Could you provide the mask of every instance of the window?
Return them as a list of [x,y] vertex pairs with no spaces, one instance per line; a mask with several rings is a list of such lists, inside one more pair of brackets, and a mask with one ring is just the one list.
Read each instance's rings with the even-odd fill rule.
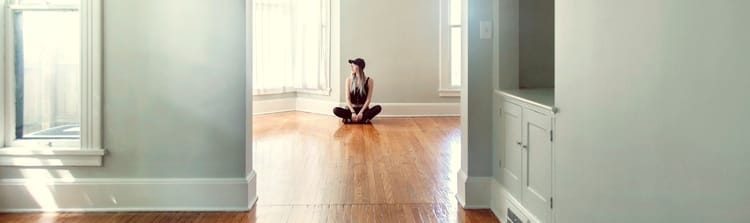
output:
[[441,0],[441,25],[440,31],[441,35],[440,46],[440,96],[460,96],[461,76],[462,54],[462,31],[463,27],[462,20],[462,0]]
[[0,165],[27,166],[95,166],[101,164],[101,157],[105,152],[101,149],[100,130],[100,97],[101,81],[100,72],[100,0],[9,0],[4,7],[7,20],[3,44],[6,51],[6,59],[3,64],[6,77],[3,86],[7,89],[2,93],[4,98],[3,147],[0,151]]
[[253,86],[255,95],[291,92],[298,92],[329,95],[330,91],[330,0],[253,0]]

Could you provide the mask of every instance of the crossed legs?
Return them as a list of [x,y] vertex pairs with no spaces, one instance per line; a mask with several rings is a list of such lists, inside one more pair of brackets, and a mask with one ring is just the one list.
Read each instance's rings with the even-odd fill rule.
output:
[[[359,123],[364,123],[368,122],[378,114],[380,113],[382,109],[380,105],[376,105],[369,108],[370,109],[365,109],[362,114],[362,119]],[[352,117],[352,112],[348,109],[344,107],[334,107],[333,111],[335,115],[341,118],[346,122],[350,122]],[[358,113],[360,112],[362,108],[354,107],[355,112]]]

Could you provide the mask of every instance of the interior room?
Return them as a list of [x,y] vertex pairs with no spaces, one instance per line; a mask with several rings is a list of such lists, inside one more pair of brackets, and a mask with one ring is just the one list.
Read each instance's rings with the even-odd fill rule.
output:
[[444,0],[429,1],[297,0],[2,0],[2,14],[0,100],[0,222],[491,222],[514,223],[623,222],[749,222],[750,178],[745,125],[750,125],[749,75],[750,31],[744,27],[750,2],[729,0],[701,1],[667,0]]

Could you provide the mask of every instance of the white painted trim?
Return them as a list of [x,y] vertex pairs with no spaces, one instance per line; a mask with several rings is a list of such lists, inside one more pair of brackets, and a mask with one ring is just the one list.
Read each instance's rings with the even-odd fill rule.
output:
[[11,147],[7,148],[0,148],[0,155],[21,156],[30,156],[34,155],[39,156],[69,155],[104,155],[105,151],[101,149],[97,150],[81,150],[77,148],[27,148],[29,147],[22,148],[18,148]]
[[[4,89],[2,92],[3,107],[5,108],[1,110],[3,113],[3,125],[1,126],[3,133],[0,147],[4,147],[12,143],[14,138],[11,136],[14,132],[15,121],[12,119],[15,115],[15,110],[13,106],[8,106],[14,104],[15,91],[14,86],[15,78],[13,74],[15,70],[14,35],[11,31],[13,27],[13,10],[9,7],[4,7],[3,14],[4,12],[4,34],[0,35],[3,39],[3,48],[5,57],[3,61],[3,82],[1,85]],[[6,5],[6,2],[1,3]]]
[[492,50],[493,54],[492,61],[493,85],[493,89],[499,89],[499,85],[500,67],[499,63],[500,61],[500,48],[499,39],[501,38],[500,33],[500,16],[499,12],[500,6],[500,1],[493,1],[493,32],[493,45]]
[[461,207],[466,207],[467,202],[466,201],[466,184],[468,180],[468,176],[466,172],[462,169],[457,172],[457,192],[456,197],[457,201]]
[[323,100],[311,99],[295,97],[265,100],[261,100],[253,102],[253,114],[257,115],[274,113],[292,111],[299,111],[319,114],[332,115],[332,108],[340,105],[339,103]]
[[78,10],[81,6],[78,4],[62,4],[54,2],[43,2],[45,3],[37,2],[26,2],[18,0],[9,0],[5,2],[8,4],[8,8],[12,9],[27,10]]
[[456,195],[459,203],[464,209],[487,209],[491,207],[490,189],[491,185],[492,177],[486,176],[467,176],[464,171],[458,171],[458,183],[459,193]]
[[503,203],[501,203],[503,196],[500,192],[500,187],[501,187],[499,183],[494,177],[491,181],[491,195],[490,208],[493,213],[500,221],[505,222],[506,217],[507,213],[505,211]]
[[81,119],[81,149],[85,150],[92,149],[102,149],[101,117],[102,103],[101,83],[102,63],[101,55],[102,51],[102,42],[101,38],[102,34],[102,0],[81,0],[81,9],[82,27],[81,25],[82,44],[81,95],[82,116]]
[[[447,116],[460,116],[460,103],[381,103],[382,109],[383,109],[381,113],[378,117],[424,117]],[[371,103],[374,105],[378,105],[378,103]]]
[[60,5],[28,5],[16,4],[12,4],[7,7],[13,10],[35,11],[47,11],[52,10],[50,11],[65,10],[79,10],[79,5],[72,4]]
[[[451,52],[450,31],[450,0],[439,0],[439,32],[438,39],[439,37],[438,46],[438,65],[439,63],[438,72],[438,79],[439,83],[438,88],[442,89],[450,87],[451,79],[451,65],[450,61],[451,57],[450,50]],[[439,92],[439,95],[442,96],[442,92]]]
[[[4,108],[2,118],[3,141],[0,143],[0,147],[29,147],[33,151],[39,151],[46,145],[53,147],[70,147],[61,149],[47,148],[55,151],[42,155],[37,154],[21,155],[13,155],[14,148],[9,148],[10,153],[0,152],[0,165],[7,166],[101,166],[103,153],[101,139],[101,24],[101,0],[82,0],[80,6],[47,5],[39,7],[34,6],[30,8],[25,5],[16,5],[5,9],[4,23],[6,30],[3,47],[6,56],[3,66],[5,84],[1,84],[5,89],[0,90],[0,98],[4,98]],[[62,10],[73,9],[78,10],[79,6],[81,17],[81,132],[80,140],[15,140],[12,134],[15,126],[15,110],[13,106],[15,100],[13,67],[14,55],[10,47],[14,44],[12,31],[12,10]],[[81,150],[91,150],[90,153],[73,154],[66,151],[74,146]]]
[[105,150],[101,149],[97,150],[82,150],[78,148],[2,148],[0,151],[0,166],[24,166],[28,167],[32,166],[36,167],[43,166],[102,166],[102,158],[105,154]]
[[[553,105],[544,104],[538,101],[532,100],[517,94],[524,92],[525,91],[521,90],[501,89],[503,90],[495,90],[495,94],[499,95],[504,100],[508,100],[520,102],[522,104],[532,105],[530,106],[524,106],[528,108],[536,111],[538,109],[532,109],[534,106],[546,111],[538,111],[547,115],[553,115],[558,112],[558,108]],[[549,89],[541,88],[537,90],[547,90],[550,92],[549,95],[544,95],[539,93],[535,93],[534,98],[539,99],[545,99],[542,101],[554,101],[554,89]],[[511,93],[516,92],[518,93]]]
[[291,93],[299,93],[317,95],[329,96],[333,90],[331,88],[319,89],[309,89],[289,87],[282,87],[284,88],[262,89],[253,89],[253,95],[257,96],[266,95],[271,95]]
[[248,195],[247,199],[248,203],[247,206],[248,210],[252,209],[256,204],[258,199],[257,192],[257,175],[255,171],[251,169],[250,173],[247,174],[246,178]]
[[329,87],[332,88],[331,91],[330,98],[338,100],[340,97],[342,84],[341,77],[342,79],[341,71],[342,63],[347,63],[342,59],[341,52],[341,0],[331,0],[331,21],[330,26],[331,30],[330,43],[330,67],[329,71],[331,75],[328,77],[330,81]]
[[258,89],[252,89],[253,95],[271,95],[278,94],[291,93],[295,92],[293,87],[280,87],[282,88],[278,88]]
[[6,147],[28,147],[45,148],[43,147],[50,148],[56,148],[60,147],[65,148],[80,148],[80,140],[76,139],[16,139],[11,142],[10,145],[6,145]]
[[227,178],[149,178],[143,179],[121,178],[91,178],[49,179],[5,179],[0,181],[0,212],[61,212],[136,211],[245,211],[249,210],[248,190],[250,183],[255,184],[255,175],[251,177]]
[[331,88],[328,88],[324,89],[296,89],[295,92],[298,93],[315,95],[319,95],[328,96],[331,94],[332,90]]
[[442,97],[460,97],[460,88],[456,88],[452,89],[439,89],[439,96]]

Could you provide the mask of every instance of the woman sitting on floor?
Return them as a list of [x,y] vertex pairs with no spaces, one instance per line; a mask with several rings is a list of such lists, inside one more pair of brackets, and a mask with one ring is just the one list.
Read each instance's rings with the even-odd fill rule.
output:
[[346,79],[346,97],[347,107],[336,107],[333,111],[335,115],[343,119],[343,123],[370,123],[371,119],[381,112],[381,106],[377,105],[369,107],[371,101],[373,89],[373,80],[365,75],[364,71],[365,65],[365,61],[360,58],[356,58],[356,59],[348,61],[351,66],[352,76]]

